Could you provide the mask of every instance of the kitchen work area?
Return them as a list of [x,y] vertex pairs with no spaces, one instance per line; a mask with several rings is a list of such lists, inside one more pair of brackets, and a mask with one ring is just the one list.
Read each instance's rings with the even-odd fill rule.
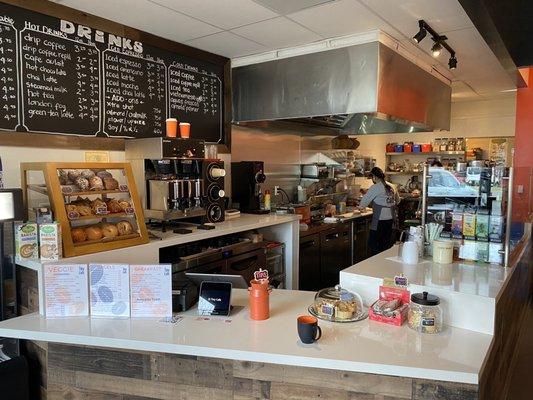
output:
[[[484,1],[429,1],[330,0],[287,2],[264,0],[146,1],[116,2],[69,0],[0,0],[0,366],[0,398],[9,400],[140,399],[302,399],[521,400],[510,395],[523,369],[525,315],[533,300],[531,123],[533,55],[516,41],[530,32],[521,18],[533,8],[511,0],[504,7]],[[498,16],[512,16],[512,27]]]

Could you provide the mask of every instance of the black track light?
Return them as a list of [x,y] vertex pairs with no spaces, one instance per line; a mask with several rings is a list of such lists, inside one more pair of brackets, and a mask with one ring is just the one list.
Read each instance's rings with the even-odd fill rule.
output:
[[457,59],[455,55],[455,51],[447,42],[448,38],[444,35],[440,35],[429,25],[423,20],[418,21],[419,28],[419,32],[412,38],[415,43],[420,43],[427,35],[429,32],[434,43],[431,49],[432,56],[436,58],[440,56],[444,47],[449,53],[450,55],[448,65],[450,69],[457,69]]
[[456,54],[452,54],[449,59],[448,63],[449,69],[453,69],[452,70],[457,68],[457,59],[455,55]]
[[431,49],[432,55],[432,56],[436,58],[440,56],[442,50],[442,46],[439,41],[436,41],[432,47]]
[[420,20],[419,23],[419,32],[413,37],[413,41],[416,43],[420,43],[426,36],[427,35],[427,31],[425,27],[425,22],[422,20]]

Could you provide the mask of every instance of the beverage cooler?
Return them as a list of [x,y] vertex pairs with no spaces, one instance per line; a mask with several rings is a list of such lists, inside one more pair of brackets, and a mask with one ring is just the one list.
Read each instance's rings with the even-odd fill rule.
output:
[[480,165],[467,167],[466,173],[460,173],[440,167],[430,167],[425,164],[423,173],[422,214],[422,223],[425,241],[424,252],[426,256],[433,256],[433,250],[443,248],[443,242],[453,242],[454,259],[487,263],[507,266],[509,261],[512,196],[512,167]]

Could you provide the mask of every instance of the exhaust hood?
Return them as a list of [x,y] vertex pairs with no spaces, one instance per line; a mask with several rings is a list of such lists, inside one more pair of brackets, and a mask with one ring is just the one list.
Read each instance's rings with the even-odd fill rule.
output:
[[357,45],[233,68],[232,73],[234,122],[244,125],[261,121],[286,121],[294,124],[319,126],[343,134],[391,133],[448,130],[450,126],[451,98],[451,86],[378,41]]

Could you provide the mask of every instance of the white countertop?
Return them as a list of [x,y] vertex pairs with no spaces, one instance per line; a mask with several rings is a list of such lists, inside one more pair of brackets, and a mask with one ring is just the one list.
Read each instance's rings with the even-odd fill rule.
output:
[[[444,331],[436,335],[419,334],[406,327],[394,327],[368,320],[347,324],[338,324],[320,321],[323,332],[322,339],[315,344],[305,345],[299,341],[296,328],[297,315],[307,314],[307,306],[313,301],[314,292],[275,290],[271,296],[271,319],[264,321],[250,321],[247,308],[241,308],[225,322],[225,318],[213,317],[209,320],[198,320],[194,309],[183,314],[184,318],[176,324],[154,320],[132,319],[81,318],[47,319],[37,314],[32,314],[0,322],[0,336],[72,344],[169,353],[341,370],[477,384],[483,360],[488,351],[492,336],[456,328],[446,327]],[[235,289],[232,303],[237,306],[247,306],[247,291]]]
[[386,278],[393,278],[401,273],[408,278],[410,284],[448,290],[453,292],[481,296],[496,299],[509,275],[509,269],[496,265],[480,263],[465,263],[455,262],[451,264],[441,264],[435,263],[430,259],[421,259],[419,264],[413,265],[405,264],[387,259],[398,255],[398,246],[396,245],[381,253],[369,258],[342,271],[342,273],[349,273],[381,279]]
[[[299,215],[291,214],[283,215],[269,214],[265,215],[245,214],[243,213],[237,218],[215,224],[215,229],[209,230],[201,230],[193,229],[193,232],[189,234],[178,234],[174,233],[170,230],[164,233],[160,231],[154,231],[158,236],[162,237],[162,240],[154,239],[145,244],[86,255],[61,259],[61,262],[78,263],[101,262],[116,262],[136,264],[150,264],[159,262],[159,249],[162,248],[225,235],[297,221],[301,218]],[[37,270],[41,268],[42,263],[38,260],[26,260],[24,261],[16,261],[18,265]]]

